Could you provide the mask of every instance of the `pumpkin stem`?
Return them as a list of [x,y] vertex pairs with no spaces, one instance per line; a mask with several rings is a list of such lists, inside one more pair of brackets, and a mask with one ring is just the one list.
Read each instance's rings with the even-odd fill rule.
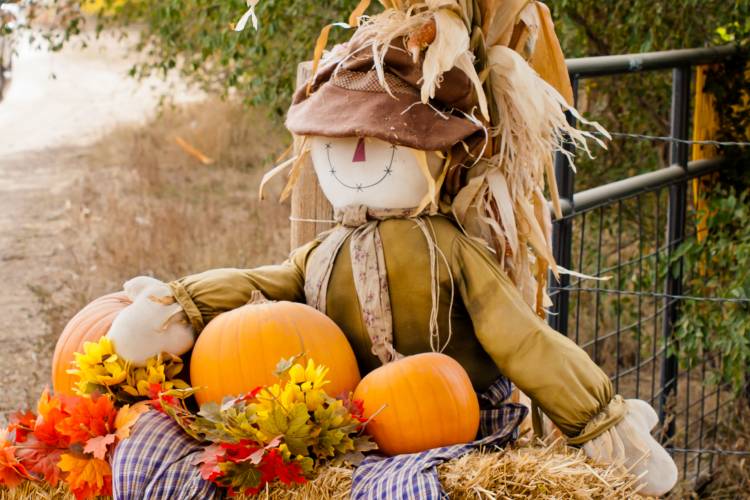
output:
[[246,303],[249,304],[262,304],[271,302],[264,296],[264,295],[261,291],[257,290],[252,290],[250,300]]

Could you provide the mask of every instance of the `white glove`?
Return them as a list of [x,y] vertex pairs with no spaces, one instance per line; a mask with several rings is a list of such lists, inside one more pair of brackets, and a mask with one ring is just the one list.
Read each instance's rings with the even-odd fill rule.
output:
[[156,279],[144,275],[131,279],[122,286],[133,303],[125,308],[116,316],[107,335],[112,341],[116,354],[137,366],[143,366],[148,358],[165,352],[179,356],[191,349],[194,343],[194,332],[181,306],[176,302],[168,285]]
[[641,487],[639,493],[651,496],[661,496],[670,491],[678,480],[678,470],[676,464],[667,452],[652,436],[650,432],[658,423],[658,416],[652,407],[644,401],[635,399],[625,400],[627,410],[624,419],[601,435],[584,444],[583,449],[589,458],[602,463],[620,463],[633,474],[640,477],[639,483]]

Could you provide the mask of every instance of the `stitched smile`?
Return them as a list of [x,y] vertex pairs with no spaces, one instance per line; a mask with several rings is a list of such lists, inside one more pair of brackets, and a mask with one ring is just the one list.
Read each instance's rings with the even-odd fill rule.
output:
[[347,188],[358,191],[370,188],[383,182],[388,176],[392,174],[392,166],[397,147],[394,145],[391,146],[391,155],[388,163],[383,170],[383,175],[375,181],[369,184],[358,183],[350,184],[341,179],[337,174],[337,170],[333,164],[330,156],[331,144],[329,143],[325,144],[326,152],[329,165],[329,173],[335,178],[338,183]]

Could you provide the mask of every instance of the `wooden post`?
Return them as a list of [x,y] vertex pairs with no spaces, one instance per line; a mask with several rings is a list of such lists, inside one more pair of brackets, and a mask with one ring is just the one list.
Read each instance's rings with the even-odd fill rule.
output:
[[[298,181],[293,189],[291,197],[291,248],[296,248],[312,240],[320,233],[333,227],[330,223],[308,221],[325,221],[333,218],[333,209],[320,188],[311,160],[308,156],[304,164]],[[298,66],[297,77],[297,88],[306,82],[311,72],[311,62],[303,62]],[[295,138],[295,148],[298,148],[301,141]],[[304,219],[305,221],[295,220],[293,219]]]

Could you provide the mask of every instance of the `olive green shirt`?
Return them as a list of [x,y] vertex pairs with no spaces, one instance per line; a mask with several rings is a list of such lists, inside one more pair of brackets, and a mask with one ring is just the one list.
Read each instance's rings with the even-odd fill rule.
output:
[[[447,345],[443,352],[457,360],[467,370],[476,391],[482,392],[502,373],[532,399],[567,436],[577,436],[593,417],[606,408],[614,394],[608,377],[573,341],[553,330],[531,310],[489,251],[466,236],[447,217],[423,217],[434,231],[435,242],[446,259],[439,258],[439,322],[440,345]],[[424,235],[410,219],[389,219],[379,223],[387,272],[392,311],[394,347],[401,354],[408,355],[430,351],[429,324],[432,305],[429,249]],[[317,250],[318,240],[296,249],[284,264],[248,269],[218,269],[182,278],[170,284],[177,300],[182,305],[198,333],[216,314],[245,305],[254,290],[260,290],[268,299],[305,302],[304,283],[308,257]],[[348,242],[345,242],[335,261],[327,293],[327,313],[345,333],[354,350],[363,375],[379,366],[381,362],[371,352],[371,344],[361,315],[352,273]]]

